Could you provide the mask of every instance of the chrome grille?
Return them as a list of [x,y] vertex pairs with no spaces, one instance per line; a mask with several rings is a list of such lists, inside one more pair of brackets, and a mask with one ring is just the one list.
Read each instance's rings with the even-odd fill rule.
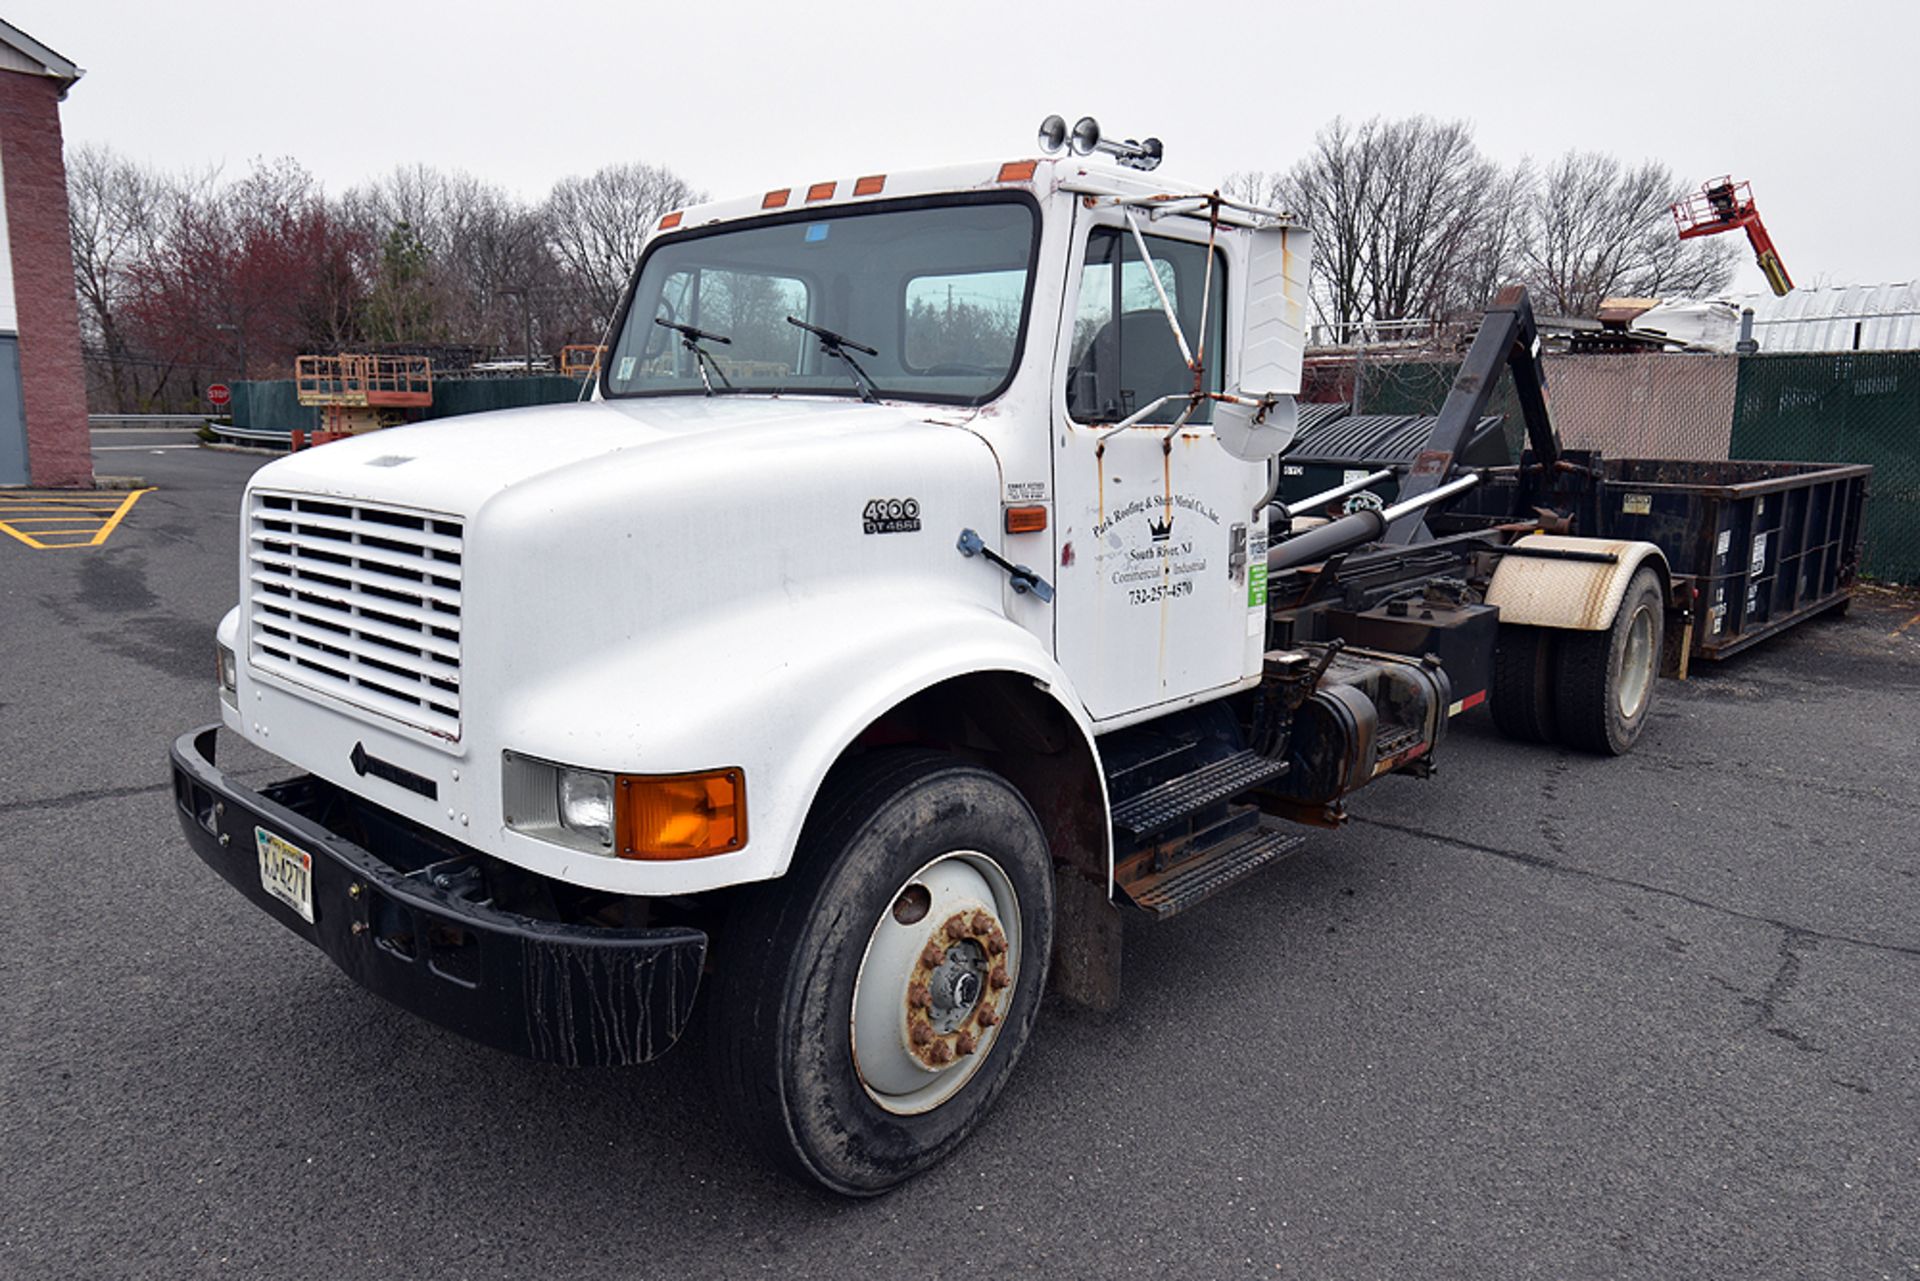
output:
[[251,499],[248,538],[250,660],[256,667],[451,739],[460,735],[462,524],[454,518],[365,503],[258,492]]

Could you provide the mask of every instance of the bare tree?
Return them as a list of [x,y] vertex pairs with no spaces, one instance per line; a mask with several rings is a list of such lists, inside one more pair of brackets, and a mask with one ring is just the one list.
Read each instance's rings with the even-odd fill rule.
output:
[[1323,321],[1343,326],[1368,321],[1439,317],[1479,305],[1490,292],[1485,283],[1512,263],[1516,225],[1511,205],[1523,176],[1505,172],[1479,152],[1468,125],[1418,116],[1400,120],[1371,119],[1356,126],[1338,117],[1318,132],[1312,152],[1285,173],[1235,175],[1229,184],[1239,192],[1285,206],[1305,220],[1314,231],[1315,303]]
[[1527,282],[1544,306],[1565,315],[1591,315],[1607,296],[1711,295],[1730,283],[1739,249],[1719,241],[1679,241],[1668,208],[1685,190],[1667,166],[1651,160],[1631,167],[1604,153],[1572,151],[1559,158],[1541,175],[1529,201],[1526,270]]
[[1227,193],[1285,208],[1305,222],[1313,233],[1313,302],[1322,324],[1345,325],[1367,318],[1365,271],[1369,201],[1364,194],[1373,187],[1374,152],[1366,136],[1371,124],[1357,130],[1342,118],[1336,118],[1317,133],[1312,152],[1287,171],[1253,172],[1232,175],[1226,182]]
[[136,350],[128,311],[138,293],[136,272],[157,250],[165,222],[183,199],[209,177],[191,175],[185,182],[165,177],[101,145],[76,146],[66,157],[70,233],[82,335],[90,350],[90,373],[106,406],[119,413],[143,408],[145,372],[156,364]]
[[1527,231],[1527,206],[1535,179],[1530,163],[1524,159],[1520,164],[1498,176],[1487,194],[1483,213],[1455,275],[1454,292],[1438,314],[1455,317],[1483,309],[1501,287],[1522,275]]
[[295,355],[336,345],[357,331],[361,286],[353,264],[364,255],[351,228],[338,219],[309,173],[289,158],[271,162],[257,161],[245,178],[214,188],[187,192],[173,203],[152,245],[128,271],[133,291],[125,308],[129,327],[146,347],[201,374],[212,369],[226,376],[286,376]]
[[570,177],[557,182],[544,207],[550,248],[562,271],[577,290],[598,330],[610,320],[639,257],[641,244],[663,214],[706,198],[668,169],[638,163],[609,164],[588,178]]

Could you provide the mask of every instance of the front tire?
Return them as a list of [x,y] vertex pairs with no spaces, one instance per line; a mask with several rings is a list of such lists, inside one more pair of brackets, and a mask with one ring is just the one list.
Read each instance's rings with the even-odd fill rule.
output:
[[998,775],[928,751],[885,751],[857,761],[828,781],[786,875],[752,890],[739,905],[723,936],[713,1010],[715,1073],[727,1110],[748,1139],[789,1172],[847,1196],[881,1194],[946,1157],[970,1134],[1004,1086],[1037,1017],[1052,942],[1053,884],[1045,834],[1021,795]]
[[1602,632],[1565,632],[1556,638],[1558,685],[1556,693],[1557,735],[1566,746],[1599,754],[1620,755],[1630,750],[1645,727],[1654,697],[1664,639],[1664,613],[1659,575],[1645,565],[1634,574],[1616,612],[1612,625]]

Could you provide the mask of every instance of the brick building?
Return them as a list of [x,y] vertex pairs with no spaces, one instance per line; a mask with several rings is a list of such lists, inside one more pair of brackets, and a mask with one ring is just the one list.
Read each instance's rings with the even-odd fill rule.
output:
[[93,481],[69,229],[59,105],[82,71],[73,63],[7,23],[0,20],[0,268],[0,485],[83,486]]

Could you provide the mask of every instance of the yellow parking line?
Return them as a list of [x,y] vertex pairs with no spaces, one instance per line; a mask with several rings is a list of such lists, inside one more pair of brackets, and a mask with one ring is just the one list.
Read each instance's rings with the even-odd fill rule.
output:
[[[152,491],[153,486],[131,491],[115,502],[103,503],[91,494],[66,500],[39,495],[0,495],[0,531],[35,549],[48,550],[57,548],[98,546],[104,544],[142,495]],[[70,528],[75,519],[103,515],[107,518],[97,527]],[[43,538],[84,536],[75,541],[47,542]],[[50,524],[64,526],[58,529],[20,528],[16,526],[41,526]],[[40,513],[32,515],[19,515],[26,512]]]
[[134,504],[144,493],[152,492],[153,486],[130,492],[127,498],[95,537],[95,544],[104,543],[107,538],[124,518]]

